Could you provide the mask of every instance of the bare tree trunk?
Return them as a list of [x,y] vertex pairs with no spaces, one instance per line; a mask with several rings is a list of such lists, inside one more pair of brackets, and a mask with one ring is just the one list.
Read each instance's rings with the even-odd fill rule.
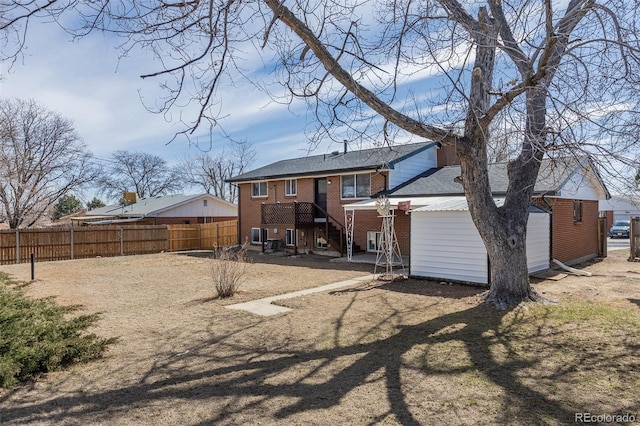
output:
[[[497,32],[495,24],[485,9],[481,8],[478,15],[478,27],[474,37],[476,45],[476,54],[469,97],[469,110],[465,124],[465,138],[468,142],[457,149],[461,162],[461,179],[471,216],[485,245],[489,258],[491,287],[486,303],[499,309],[509,309],[522,301],[538,299],[529,282],[526,252],[526,233],[529,207],[538,169],[542,151],[537,151],[538,138],[529,137],[524,142],[524,148],[520,156],[509,165],[510,185],[507,191],[504,206],[498,207],[494,200],[489,180],[487,149],[487,142],[490,138],[489,129],[483,119],[491,104],[490,94],[495,61]],[[544,102],[540,111],[537,97],[532,97],[530,105],[535,112],[528,120],[528,134],[541,134],[540,130],[544,125]],[[511,170],[519,170],[518,174],[511,173]]]

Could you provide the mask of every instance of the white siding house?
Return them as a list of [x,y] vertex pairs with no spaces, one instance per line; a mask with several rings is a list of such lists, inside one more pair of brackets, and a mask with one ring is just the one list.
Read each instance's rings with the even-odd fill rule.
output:
[[[448,201],[440,201],[434,204],[416,209],[411,212],[410,271],[411,276],[485,284],[489,283],[489,269],[486,249],[473,223],[465,200],[458,197],[449,197]],[[531,273],[549,268],[550,214],[537,210],[530,213],[528,229],[527,248],[528,268]]]
[[231,203],[209,194],[191,195],[174,194],[162,196],[141,198],[130,204],[114,204],[89,211],[85,214],[71,219],[78,224],[104,224],[116,221],[120,223],[141,221],[150,222],[154,224],[187,223],[205,223],[236,218],[238,214],[237,206]]
[[613,212],[612,218],[613,222],[623,220],[628,221],[632,218],[636,217],[640,217],[640,200],[634,199],[630,197],[622,196],[615,196],[608,200],[601,200],[599,203],[599,208],[600,212]]
[[208,194],[204,194],[190,199],[180,200],[176,195],[176,203],[162,209],[158,209],[154,214],[158,217],[233,217],[237,216],[237,206],[231,203]]

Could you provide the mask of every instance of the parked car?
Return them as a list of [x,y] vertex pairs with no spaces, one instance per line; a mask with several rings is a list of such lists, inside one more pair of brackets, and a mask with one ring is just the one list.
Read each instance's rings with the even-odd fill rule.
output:
[[609,236],[611,238],[629,238],[630,226],[629,221],[620,220],[615,222],[611,228],[610,227]]

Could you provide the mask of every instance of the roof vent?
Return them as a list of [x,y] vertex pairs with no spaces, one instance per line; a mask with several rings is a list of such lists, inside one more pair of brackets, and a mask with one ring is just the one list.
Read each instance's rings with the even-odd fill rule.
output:
[[339,151],[334,151],[330,154],[333,156],[335,156],[339,155]]

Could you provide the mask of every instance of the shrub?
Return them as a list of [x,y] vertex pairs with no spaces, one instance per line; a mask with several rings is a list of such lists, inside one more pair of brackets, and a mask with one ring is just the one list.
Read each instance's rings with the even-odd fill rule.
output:
[[39,373],[57,370],[76,362],[83,362],[100,357],[110,343],[116,342],[117,338],[103,339],[85,331],[99,319],[99,314],[84,315],[68,318],[70,314],[79,310],[81,306],[61,306],[56,304],[52,298],[36,299],[26,296],[23,290],[16,288],[15,283],[5,274],[0,273],[0,387],[9,388]]
[[216,297],[221,298],[225,298],[232,297],[239,289],[243,275],[245,274],[250,264],[247,258],[247,245],[246,243],[241,246],[220,249],[214,252],[212,263],[212,278],[216,291]]

